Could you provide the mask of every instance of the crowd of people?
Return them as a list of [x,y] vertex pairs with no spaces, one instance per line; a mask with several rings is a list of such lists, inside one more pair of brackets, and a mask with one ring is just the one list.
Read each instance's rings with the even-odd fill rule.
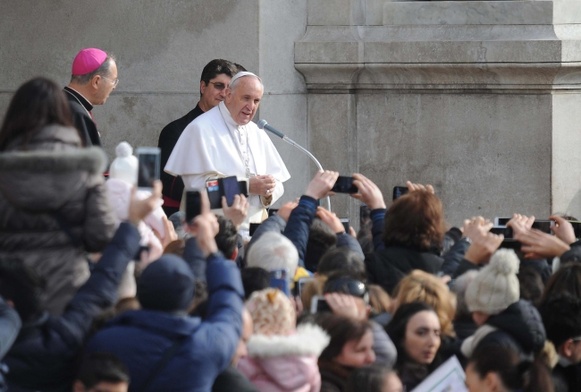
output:
[[[95,48],[81,50],[73,62],[71,82],[64,90],[52,81],[38,76],[22,85],[11,100],[0,131],[0,391],[218,391],[391,392],[412,391],[450,358],[456,357],[465,372],[465,391],[581,391],[581,247],[569,218],[553,214],[550,234],[533,228],[535,217],[515,213],[505,226],[512,229],[513,239],[492,232],[493,222],[481,216],[468,217],[461,227],[447,227],[443,204],[433,186],[407,182],[408,192],[388,204],[381,189],[362,173],[351,174],[357,191],[348,195],[362,204],[359,228],[356,232],[318,202],[332,193],[339,172],[317,171],[298,200],[284,202],[273,215],[267,212],[278,199],[284,200],[284,183],[290,176],[274,145],[252,121],[264,92],[260,77],[227,60],[212,60],[202,71],[199,102],[191,112],[166,126],[160,135],[162,181],[152,181],[150,190],[135,190],[139,164],[127,142],[117,145],[115,160],[109,166],[90,109],[105,101],[118,82],[115,57]],[[235,175],[247,188],[212,211],[205,188],[208,180]],[[181,196],[193,187],[201,191],[198,215],[186,219],[186,200]],[[251,235],[249,223],[260,223]]]

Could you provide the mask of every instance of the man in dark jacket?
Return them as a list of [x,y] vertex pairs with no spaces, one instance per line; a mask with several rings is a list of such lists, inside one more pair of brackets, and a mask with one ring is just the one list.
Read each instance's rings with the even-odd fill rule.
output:
[[188,241],[185,247],[198,247],[206,258],[206,281],[209,295],[205,320],[186,315],[194,296],[194,274],[186,261],[176,255],[165,255],[144,270],[137,284],[137,296],[142,306],[141,310],[127,312],[112,321],[89,341],[86,348],[87,352],[110,352],[122,360],[129,369],[131,380],[130,391],[210,391],[215,378],[229,365],[238,344],[241,332],[241,315],[243,303],[243,290],[239,271],[234,262],[225,259],[218,251],[214,238],[219,228],[215,215],[207,212],[196,217],[192,227],[196,238]]
[[132,200],[128,214],[130,222],[122,222],[110,243],[106,248],[87,282],[79,289],[60,317],[49,316],[39,301],[42,282],[41,278],[20,261],[7,258],[0,260],[0,295],[13,303],[15,308],[24,323],[16,341],[5,358],[9,371],[6,377],[10,391],[70,391],[75,373],[74,363],[95,317],[115,301],[119,283],[128,263],[133,259],[139,249],[140,236],[136,226],[142,219],[154,210],[161,195],[161,184],[157,182],[151,197],[142,201]]

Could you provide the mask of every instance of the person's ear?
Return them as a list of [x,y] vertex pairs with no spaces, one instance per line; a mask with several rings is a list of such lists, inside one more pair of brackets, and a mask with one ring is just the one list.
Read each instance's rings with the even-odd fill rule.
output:
[[90,82],[91,88],[92,86],[95,90],[99,88],[99,85],[102,81],[102,77],[99,75],[95,75],[91,78]]
[[574,343],[572,339],[567,339],[562,345],[562,353],[565,358],[571,358],[574,352],[574,348],[575,342]]
[[230,257],[230,260],[235,261],[237,259],[239,251],[237,247],[236,247],[232,253]]
[[207,89],[207,85],[203,80],[201,81],[200,82],[200,95],[203,95],[204,94],[206,87]]
[[500,378],[496,372],[488,372],[484,378],[484,382],[486,386],[488,391],[503,391],[501,379]]

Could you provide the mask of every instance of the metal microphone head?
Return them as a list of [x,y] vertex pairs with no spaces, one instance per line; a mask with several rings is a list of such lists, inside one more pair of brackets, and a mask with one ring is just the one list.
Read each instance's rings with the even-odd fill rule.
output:
[[268,124],[266,120],[265,119],[261,119],[257,124],[257,125],[259,129],[264,129],[264,127]]

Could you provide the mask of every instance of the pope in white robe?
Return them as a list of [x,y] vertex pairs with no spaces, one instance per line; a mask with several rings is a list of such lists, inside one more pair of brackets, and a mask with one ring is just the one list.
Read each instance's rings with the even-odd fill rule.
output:
[[164,169],[168,173],[181,176],[187,189],[204,189],[207,179],[236,175],[239,180],[249,181],[249,214],[241,229],[247,229],[250,222],[260,223],[265,217],[265,209],[281,197],[284,192],[283,182],[289,179],[290,175],[281,157],[267,134],[252,121],[263,94],[263,84],[257,76],[249,72],[240,72],[232,78],[224,101],[207,112],[199,116],[186,127],[174,148]]

